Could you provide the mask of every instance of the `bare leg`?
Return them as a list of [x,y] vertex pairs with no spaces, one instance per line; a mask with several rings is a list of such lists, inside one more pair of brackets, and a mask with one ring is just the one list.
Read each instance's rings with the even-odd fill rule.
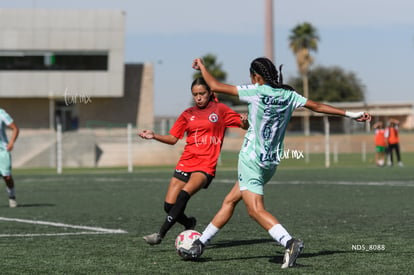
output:
[[236,182],[236,183],[231,190],[226,196],[219,211],[217,212],[215,216],[211,222],[213,225],[220,229],[221,228],[229,221],[233,214],[235,208],[238,203],[242,198],[242,196],[241,191],[240,191],[238,182]]
[[243,200],[247,208],[248,214],[267,231],[275,225],[280,223],[272,214],[265,210],[264,201],[263,196],[246,190],[241,192]]
[[12,176],[11,175],[9,176],[4,176],[3,178],[6,184],[9,197],[9,198],[13,198],[13,199],[15,198],[14,187],[14,181]]
[[16,197],[15,196],[14,181],[12,176],[10,175],[8,176],[4,176],[3,178],[5,182],[7,187],[7,191],[9,199],[9,205],[12,209],[13,208],[17,207]]

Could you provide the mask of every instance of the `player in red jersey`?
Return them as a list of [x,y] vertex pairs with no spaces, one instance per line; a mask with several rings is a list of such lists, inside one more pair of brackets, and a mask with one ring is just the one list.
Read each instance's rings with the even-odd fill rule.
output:
[[145,139],[154,139],[163,143],[173,145],[186,134],[186,144],[183,152],[176,166],[175,171],[169,185],[165,199],[164,208],[167,216],[159,231],[143,237],[146,242],[151,245],[159,244],[173,225],[177,222],[184,225],[185,229],[194,229],[196,222],[195,217],[187,217],[184,213],[187,204],[191,196],[203,188],[207,188],[215,176],[217,162],[219,157],[222,146],[226,128],[229,127],[239,127],[247,129],[247,115],[241,115],[237,113],[224,104],[217,102],[213,93],[203,78],[198,78],[191,84],[191,90],[195,106],[186,109],[178,118],[170,131],[169,135],[159,135],[150,130],[142,130],[138,135]]
[[392,166],[393,164],[393,151],[395,151],[397,158],[398,164],[401,168],[402,167],[404,166],[401,160],[400,148],[399,143],[400,143],[399,132],[399,121],[395,119],[389,119],[387,128],[385,130],[385,138],[387,139],[388,147],[387,149],[388,153],[388,166]]

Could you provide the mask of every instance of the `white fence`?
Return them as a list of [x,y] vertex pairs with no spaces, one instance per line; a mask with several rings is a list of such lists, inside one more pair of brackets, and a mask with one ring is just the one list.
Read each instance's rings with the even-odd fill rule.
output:
[[[13,151],[13,168],[32,168],[49,167],[56,168],[59,174],[64,168],[83,167],[126,167],[127,171],[132,172],[134,167],[159,165],[174,166],[181,154],[185,143],[185,139],[172,146],[152,140],[143,140],[137,136],[137,129],[131,125],[124,128],[114,128],[82,129],[75,132],[65,132],[45,130],[22,130]],[[332,162],[340,162],[340,155],[347,153],[359,153],[363,162],[374,156],[374,138],[373,134],[341,135],[314,135],[306,137],[301,135],[293,135],[287,134],[285,140],[285,149],[302,152],[306,162],[313,153],[325,153],[325,164],[328,168]],[[234,129],[228,133],[223,145],[223,151],[239,151],[242,143],[244,132],[238,129]],[[414,151],[414,134],[401,134],[401,152]]]

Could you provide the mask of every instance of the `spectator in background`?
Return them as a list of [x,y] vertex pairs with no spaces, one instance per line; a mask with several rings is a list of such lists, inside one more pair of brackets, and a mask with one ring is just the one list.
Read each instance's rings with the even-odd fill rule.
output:
[[393,151],[395,151],[399,167],[403,167],[404,166],[401,160],[400,149],[399,142],[400,142],[398,130],[399,125],[399,121],[395,119],[391,119],[388,121],[388,125],[385,131],[385,137],[387,140],[388,146],[387,150],[388,154],[388,166],[393,166],[394,161],[393,160]]
[[[14,209],[17,205],[15,194],[15,187],[13,178],[11,174],[12,167],[11,162],[11,152],[17,139],[19,133],[19,129],[15,123],[13,119],[5,110],[0,108],[0,172],[6,184],[6,189],[8,194],[9,200],[9,207]],[[10,128],[12,131],[10,141],[6,134],[6,128]]]
[[385,132],[384,125],[382,121],[377,121],[373,126],[375,133],[375,151],[376,149],[375,158],[375,162],[377,166],[382,167],[385,165],[385,158],[387,146],[387,142],[385,136]]

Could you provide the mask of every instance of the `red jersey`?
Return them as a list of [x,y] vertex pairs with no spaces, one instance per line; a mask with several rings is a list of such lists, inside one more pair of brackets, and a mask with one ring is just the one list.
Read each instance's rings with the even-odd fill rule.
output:
[[210,101],[206,108],[201,109],[196,106],[186,109],[178,118],[171,129],[170,134],[182,140],[185,132],[187,136],[183,154],[177,164],[176,169],[186,172],[202,171],[214,176],[218,159],[221,151],[226,128],[229,127],[241,127],[241,116],[224,104]]
[[391,126],[387,128],[387,132],[386,134],[388,142],[388,144],[395,144],[399,143],[399,141],[398,130],[396,126],[393,127]]
[[381,146],[386,147],[386,146],[385,129],[376,129],[375,132],[375,145],[377,146]]

